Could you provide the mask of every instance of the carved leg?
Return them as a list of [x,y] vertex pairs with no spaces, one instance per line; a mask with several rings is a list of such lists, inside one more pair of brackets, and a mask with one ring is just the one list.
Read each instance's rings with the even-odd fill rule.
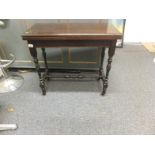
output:
[[40,86],[42,90],[42,94],[45,95],[46,95],[45,82],[45,81],[42,77],[41,75],[40,66],[38,62],[37,53],[36,49],[35,48],[32,44],[27,45],[29,46],[30,53],[34,60],[35,65],[37,73],[38,73],[39,78],[40,82]]
[[[42,54],[44,59],[45,67],[45,77],[48,81],[49,79],[49,73],[47,61],[46,53],[45,48],[42,48]],[[48,77],[46,77],[47,74]]]
[[104,95],[105,94],[108,87],[108,79],[109,73],[111,68],[112,58],[115,52],[116,42],[116,40],[115,40],[111,42],[111,46],[109,47],[108,56],[108,63],[106,67],[106,74],[103,84],[104,82],[103,86],[102,95]]
[[101,53],[101,59],[99,71],[99,76],[98,80],[102,79],[103,81],[104,78],[103,65],[105,53],[105,48],[103,46]]

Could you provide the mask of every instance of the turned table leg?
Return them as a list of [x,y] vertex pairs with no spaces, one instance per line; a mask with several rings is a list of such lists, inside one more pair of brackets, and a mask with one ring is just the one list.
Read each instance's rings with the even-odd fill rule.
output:
[[[45,77],[48,81],[49,79],[49,71],[47,62],[47,58],[45,48],[42,48],[42,54],[44,59],[45,69]],[[47,77],[46,78],[46,76],[47,76]]]
[[116,42],[116,40],[112,40],[114,41],[111,41],[111,44],[109,48],[108,55],[108,62],[106,68],[106,74],[104,79],[103,86],[102,95],[104,95],[105,94],[108,87],[108,81],[109,73],[111,69],[112,58],[115,52]]
[[99,76],[98,80],[102,79],[103,81],[104,79],[104,74],[103,65],[105,53],[105,48],[103,47],[101,51],[101,60],[99,70]]
[[36,48],[32,45],[34,44],[28,44],[28,45],[30,52],[30,53],[33,58],[35,64],[36,70],[38,74],[40,82],[40,86],[42,90],[42,94],[45,95],[46,95],[45,83],[45,79],[43,77],[42,79],[40,68],[40,66],[38,61]]

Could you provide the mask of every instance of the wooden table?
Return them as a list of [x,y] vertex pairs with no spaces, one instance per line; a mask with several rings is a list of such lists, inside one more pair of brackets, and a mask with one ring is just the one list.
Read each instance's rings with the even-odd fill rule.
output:
[[[115,52],[116,43],[117,39],[121,39],[122,37],[121,33],[120,33],[111,25],[107,23],[40,23],[34,25],[25,32],[26,33],[22,35],[23,40],[27,40],[31,56],[33,57],[37,72],[38,72],[40,82],[40,86],[42,90],[42,94],[45,95],[46,93],[45,83],[48,78],[50,77],[49,75],[49,71],[46,56],[45,48],[48,47],[100,47],[102,48],[101,57],[101,62],[100,66],[98,70],[98,79],[102,81],[103,83],[102,95],[104,95],[108,86],[108,80],[109,72],[111,68],[112,58]],[[41,48],[42,50],[43,55],[45,64],[45,72],[42,76],[40,69],[39,62],[38,64],[37,52],[36,48]],[[105,48],[109,48],[108,53],[108,62],[106,68],[106,73],[104,76],[103,68],[103,64],[105,52]]]

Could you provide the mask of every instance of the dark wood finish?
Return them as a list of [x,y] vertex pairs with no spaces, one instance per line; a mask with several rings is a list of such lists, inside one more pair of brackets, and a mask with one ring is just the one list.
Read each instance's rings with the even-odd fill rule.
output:
[[108,63],[106,67],[106,75],[104,79],[102,79],[103,81],[103,87],[102,94],[103,96],[106,92],[108,85],[108,79],[109,73],[111,68],[112,58],[115,52],[116,42],[116,40],[111,42],[111,46],[109,47],[108,56]]
[[[45,48],[42,48],[42,53],[44,60],[45,67],[45,71],[46,75],[49,75],[49,71],[47,61],[47,57],[46,53]],[[48,80],[50,79],[48,78],[47,78]]]
[[39,23],[41,24],[36,24],[26,31],[24,35],[22,35],[24,40],[66,40],[102,40],[121,39],[122,35],[118,32],[116,28],[114,28],[111,24],[105,23]]
[[41,74],[40,66],[38,62],[37,53],[36,49],[34,48],[29,48],[30,52],[30,53],[33,58],[37,73],[38,73],[40,84],[40,86],[42,90],[43,95],[47,94],[46,93],[45,86],[45,81]]
[[99,76],[98,80],[102,79],[103,81],[105,77],[104,74],[103,65],[105,54],[105,48],[104,46],[101,50],[101,56],[100,65],[99,72]]
[[[102,95],[104,95],[107,89],[108,85],[108,79],[109,73],[111,68],[112,58],[115,52],[116,43],[117,39],[121,39],[122,35],[111,25],[107,23],[43,23],[41,24],[36,24],[27,30],[22,36],[23,40],[27,40],[29,45],[29,49],[32,57],[34,58],[34,62],[37,70],[40,81],[40,86],[42,90],[43,95],[47,94],[46,93],[45,84],[46,79],[49,77],[49,71],[47,63],[46,56],[45,48],[48,47],[88,47],[86,46],[95,47],[100,47],[102,48],[101,57],[101,63],[100,65],[98,79],[102,79],[103,85]],[[45,63],[45,73],[42,77],[41,74],[40,69],[37,57],[37,53],[36,48],[42,48],[42,51]],[[108,63],[106,69],[106,73],[104,76],[103,68],[103,64],[105,52],[105,48],[109,48],[108,55]]]
[[29,45],[30,44],[33,44],[36,48],[55,47],[90,47],[94,46],[95,47],[109,47],[111,43],[111,41],[109,40],[28,40]]

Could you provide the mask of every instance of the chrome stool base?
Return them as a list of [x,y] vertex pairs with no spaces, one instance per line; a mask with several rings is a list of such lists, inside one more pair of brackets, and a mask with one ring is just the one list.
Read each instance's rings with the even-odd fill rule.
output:
[[[4,60],[0,59],[0,93],[5,93],[14,91],[20,87],[21,87],[24,81],[23,77],[19,75],[15,74],[10,74],[7,72],[7,68],[15,61],[15,59],[14,55],[10,54],[10,55],[12,58],[12,60]],[[0,131],[11,130],[13,130],[17,129],[17,125],[15,124],[0,124]]]
[[10,92],[14,91],[23,85],[24,80],[22,76],[15,74],[11,74],[13,75],[10,75],[4,79],[0,80],[0,93],[3,93]]

